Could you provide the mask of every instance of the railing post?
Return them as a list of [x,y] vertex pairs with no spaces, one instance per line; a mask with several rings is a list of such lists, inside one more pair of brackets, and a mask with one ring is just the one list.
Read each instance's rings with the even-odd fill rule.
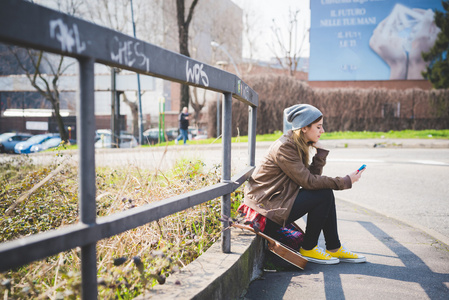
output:
[[[222,118],[223,121],[222,126],[223,131],[222,132],[223,157],[222,166],[222,182],[230,182],[231,176],[231,148],[232,126],[232,93],[225,93],[224,96],[223,106],[222,113],[223,111]],[[231,237],[230,230],[228,229],[222,231],[221,238],[222,236],[222,253],[230,253],[231,249],[230,239]],[[226,194],[222,196],[221,210],[223,215],[230,217],[231,209],[231,205],[230,194]],[[223,222],[223,229],[225,229],[229,227],[229,222]]]
[[257,109],[258,108],[249,106],[248,111],[249,115],[248,118],[248,162],[249,166],[255,166],[255,158],[256,136],[257,114]]
[[[94,60],[89,58],[83,58],[79,60],[79,94],[77,106],[77,122],[78,126],[77,137],[79,149],[79,194],[80,222],[87,224],[95,224],[96,220],[96,205],[95,201],[96,187],[95,158],[95,149],[94,145],[95,139],[95,131],[94,78]],[[97,299],[97,279],[96,256],[96,243],[92,243],[81,248],[81,264],[82,286],[82,299]]]

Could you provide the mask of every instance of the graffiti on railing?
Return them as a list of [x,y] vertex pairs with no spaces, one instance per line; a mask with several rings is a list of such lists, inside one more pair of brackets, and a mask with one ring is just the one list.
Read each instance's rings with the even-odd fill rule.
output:
[[130,67],[134,66],[143,67],[148,73],[150,69],[150,59],[138,48],[143,48],[143,44],[130,40],[124,41],[120,41],[118,37],[114,37],[114,41],[116,42],[116,48],[114,44],[113,48],[117,52],[111,52],[111,59],[121,64],[124,64]]
[[250,87],[243,82],[244,81],[238,80],[237,85],[238,90],[237,91],[242,97],[246,99],[250,99],[251,95]]
[[186,64],[186,73],[187,81],[190,81],[190,77],[195,84],[200,84],[200,78],[204,86],[209,86],[209,80],[207,75],[203,70],[203,64],[194,64],[192,68],[189,68],[189,61],[187,61]]
[[86,48],[85,42],[81,42],[77,24],[73,24],[72,28],[65,24],[62,19],[58,19],[54,20],[51,20],[49,24],[50,26],[50,37],[54,39],[55,37],[61,45],[61,51],[67,51],[73,53],[75,49],[78,54],[83,52]]

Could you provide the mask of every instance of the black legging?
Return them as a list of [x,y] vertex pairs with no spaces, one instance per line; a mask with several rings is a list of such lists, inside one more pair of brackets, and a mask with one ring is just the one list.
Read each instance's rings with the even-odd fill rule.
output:
[[[289,216],[287,223],[288,224],[302,217],[307,213],[308,215],[307,219],[306,232],[302,246],[303,249],[310,250],[314,248],[317,244],[322,229],[323,231],[327,249],[336,249],[341,247],[337,229],[337,222],[334,193],[332,189],[314,190],[309,190],[301,189],[296,198]],[[275,237],[276,231],[280,226],[267,218],[266,229],[263,231],[268,235]]]

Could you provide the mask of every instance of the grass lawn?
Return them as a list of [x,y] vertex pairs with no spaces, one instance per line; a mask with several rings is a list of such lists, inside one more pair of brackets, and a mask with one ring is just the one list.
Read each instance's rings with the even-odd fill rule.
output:
[[[381,138],[412,139],[449,139],[449,130],[405,130],[401,131],[377,132],[370,132],[366,131],[360,132],[352,132],[348,131],[344,132],[325,132],[320,138],[324,140],[341,139],[366,139]],[[282,132],[278,131],[272,134],[257,135],[256,140],[257,142],[268,141],[274,141],[282,135]],[[208,138],[210,139],[188,141],[189,144],[197,145],[200,144],[220,144],[223,140],[214,138]],[[240,136],[238,137],[232,137],[232,143],[243,142],[248,142],[248,136]],[[168,143],[164,143],[154,146],[166,146]],[[172,140],[168,145],[173,145],[175,144]],[[147,144],[141,147],[149,147]]]
[[[346,132],[337,131],[339,132],[326,132],[321,137],[322,140],[347,139],[374,139],[378,138],[393,139],[391,138],[400,139],[449,139],[449,130],[404,130],[402,131],[374,132],[367,131],[359,132],[344,131]],[[202,140],[192,140],[188,141],[188,144],[195,145],[199,145],[203,144],[207,145],[212,144],[221,144],[223,139],[209,138]],[[257,135],[256,140],[258,142],[269,141],[274,141],[282,135],[282,132],[278,131],[272,134]],[[232,137],[232,143],[245,142],[249,141],[247,136]],[[158,144],[151,146],[145,145],[139,147],[164,147],[168,145],[175,145],[174,141],[169,141],[171,142]],[[77,149],[77,145],[73,145],[71,146],[65,146],[65,149]]]

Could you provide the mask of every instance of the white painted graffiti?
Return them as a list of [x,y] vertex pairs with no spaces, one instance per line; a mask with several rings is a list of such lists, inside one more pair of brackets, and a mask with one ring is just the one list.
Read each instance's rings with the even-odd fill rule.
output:
[[121,64],[124,64],[132,68],[136,62],[136,66],[144,67],[148,73],[150,69],[150,60],[143,52],[139,50],[140,42],[135,42],[131,40],[125,41],[120,41],[118,37],[114,37],[114,39],[117,43],[116,52],[111,52],[111,59]]
[[80,37],[77,25],[73,24],[72,28],[65,24],[62,19],[58,19],[54,20],[51,20],[49,24],[50,26],[50,37],[54,39],[55,37],[61,45],[61,50],[71,52],[82,53],[86,48],[86,43],[80,41]]
[[196,64],[191,68],[189,68],[189,61],[187,61],[186,64],[186,73],[187,81],[190,81],[190,77],[195,84],[200,84],[200,78],[204,86],[209,86],[209,80],[207,75],[203,70],[203,64]]

